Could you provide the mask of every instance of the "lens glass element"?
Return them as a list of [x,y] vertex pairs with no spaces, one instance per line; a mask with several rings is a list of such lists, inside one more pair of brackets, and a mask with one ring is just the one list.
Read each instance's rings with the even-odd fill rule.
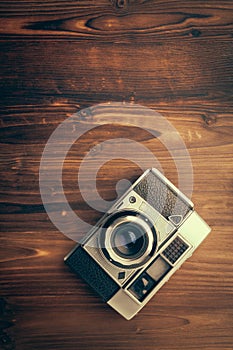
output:
[[122,223],[117,226],[114,230],[112,234],[112,247],[118,255],[122,257],[131,259],[142,255],[145,251],[147,245],[146,234],[145,230],[137,224],[132,222],[125,222],[127,223]]

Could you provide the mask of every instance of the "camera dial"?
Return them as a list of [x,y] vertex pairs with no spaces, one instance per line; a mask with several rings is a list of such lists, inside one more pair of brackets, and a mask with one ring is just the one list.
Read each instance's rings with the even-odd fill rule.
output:
[[102,227],[100,237],[100,242],[103,253],[108,260],[115,265],[126,268],[138,267],[144,264],[151,256],[154,252],[157,245],[157,235],[154,227],[148,218],[140,213],[135,211],[122,211],[109,216]]

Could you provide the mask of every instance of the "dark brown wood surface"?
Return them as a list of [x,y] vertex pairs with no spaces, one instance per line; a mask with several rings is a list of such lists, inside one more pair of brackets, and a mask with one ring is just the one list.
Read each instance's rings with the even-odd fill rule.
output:
[[[95,349],[228,350],[233,348],[233,312],[232,199],[233,79],[233,0],[217,1],[138,0],[62,1],[10,1],[0,1],[1,133],[1,201],[1,224],[0,347],[5,350]],[[194,254],[135,318],[128,322],[101,301],[86,283],[72,274],[63,263],[63,258],[75,243],[63,235],[50,221],[42,203],[39,190],[39,166],[43,149],[50,135],[61,122],[78,110],[108,101],[138,103],[158,111],[169,120],[181,135],[191,155],[194,173],[193,201],[197,210],[212,228],[212,232]],[[105,140],[117,137],[130,137],[151,150],[156,156],[170,180],[177,184],[177,175],[174,162],[165,147],[147,132],[135,127],[127,127],[123,122],[118,127],[102,126],[86,134],[70,151],[64,165],[64,189],[71,206],[84,219],[93,225],[101,214],[87,206],[80,194],[76,180],[80,163],[89,150]],[[97,183],[100,194],[107,200],[115,197],[115,183],[122,178],[134,179],[141,173],[140,168],[130,161],[117,159],[104,164],[98,174]],[[92,170],[91,164],[86,176]]]

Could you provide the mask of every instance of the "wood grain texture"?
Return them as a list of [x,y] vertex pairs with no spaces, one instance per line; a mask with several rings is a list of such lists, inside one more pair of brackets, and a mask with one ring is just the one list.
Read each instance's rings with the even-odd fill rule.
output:
[[[0,348],[6,350],[94,349],[223,350],[232,349],[233,340],[232,201],[233,168],[232,164],[233,106],[232,102],[233,82],[233,1],[124,0],[40,1],[0,1],[0,57],[1,77],[0,82],[1,102],[0,223],[0,265],[1,271],[0,294]],[[212,232],[194,254],[136,317],[130,321],[124,320],[100,300],[86,283],[69,272],[63,262],[63,258],[75,243],[62,235],[50,221],[41,201],[39,186],[39,166],[44,147],[51,134],[61,122],[81,108],[109,101],[121,101],[141,104],[160,112],[177,129],[184,141],[191,156],[194,174],[193,200],[197,210],[212,228]],[[101,149],[98,144],[110,138],[128,137],[138,142],[153,152],[161,164],[167,177],[177,185],[178,179],[175,163],[165,146],[149,133],[136,127],[128,127],[122,122],[117,128],[110,125],[101,126],[84,135],[70,150],[64,163],[63,182],[65,192],[71,206],[83,220],[93,225],[102,214],[90,207],[82,198],[76,181],[80,163],[92,148],[93,161],[86,170],[88,176],[101,156]],[[98,172],[97,185],[99,193],[106,201],[116,198],[115,185],[120,178],[136,179],[141,172],[138,166],[126,159],[108,161]],[[77,124],[81,131],[84,122],[81,118]]]

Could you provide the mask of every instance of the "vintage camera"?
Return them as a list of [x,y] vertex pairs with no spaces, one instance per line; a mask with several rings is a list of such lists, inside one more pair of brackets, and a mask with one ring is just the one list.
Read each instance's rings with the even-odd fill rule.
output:
[[124,317],[129,320],[134,316],[165,283],[200,244],[210,232],[210,228],[194,210],[193,203],[156,169],[152,168],[145,171],[117,202],[110,208],[96,225],[85,237],[82,242],[71,251],[65,258],[65,262],[72,270],[80,275],[102,298],[106,302]]

